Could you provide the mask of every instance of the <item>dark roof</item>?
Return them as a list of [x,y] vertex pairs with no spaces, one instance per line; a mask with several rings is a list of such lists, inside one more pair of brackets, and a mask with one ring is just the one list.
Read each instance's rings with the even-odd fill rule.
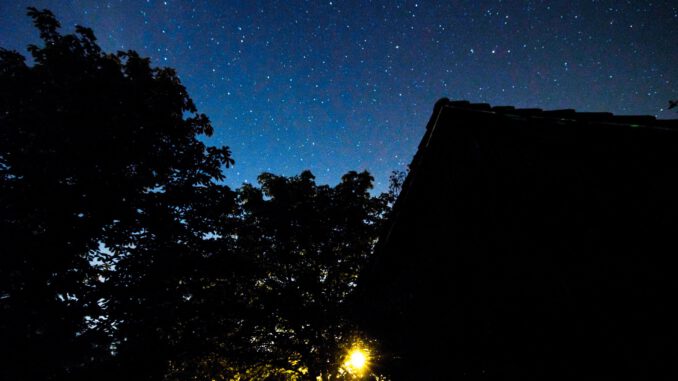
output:
[[[562,124],[566,126],[573,126],[590,129],[613,128],[617,131],[621,128],[641,128],[645,131],[650,130],[660,130],[664,133],[670,133],[678,138],[675,134],[678,129],[678,119],[658,119],[651,115],[618,115],[608,112],[579,112],[573,109],[545,110],[538,108],[516,108],[512,106],[492,106],[487,103],[474,103],[464,100],[450,100],[446,98],[441,98],[435,103],[431,117],[426,126],[426,131],[409,166],[409,173],[403,184],[401,192],[395,205],[388,226],[392,227],[399,214],[399,210],[407,197],[409,190],[429,143],[442,121],[461,117],[466,118],[471,117],[475,114],[486,114],[498,119],[504,118],[516,121],[541,123],[545,122]],[[373,262],[378,263],[380,259],[383,243],[387,241],[391,231],[390,227],[383,235],[377,248]]]
[[493,107],[486,103],[471,103],[465,100],[451,101],[444,97],[437,102],[434,108],[434,113],[442,111],[443,108],[452,109],[458,109],[470,111],[488,112],[509,117],[536,118],[544,118],[566,120],[582,122],[591,122],[618,125],[641,125],[651,127],[663,127],[674,128],[678,127],[678,119],[667,120],[657,119],[653,116],[645,115],[617,115],[607,112],[578,112],[573,109],[545,110],[537,108],[516,108],[512,106],[495,106]]
[[651,116],[624,116],[568,110],[517,109],[443,99],[437,102],[392,213],[390,224],[380,240],[371,264],[361,278],[359,295],[363,297],[364,327],[384,343],[396,376],[430,378],[493,375],[581,375],[586,366],[620,375],[668,371],[672,360],[663,354],[670,344],[667,334],[672,327],[666,303],[678,289],[674,273],[678,218],[678,120],[659,120]]

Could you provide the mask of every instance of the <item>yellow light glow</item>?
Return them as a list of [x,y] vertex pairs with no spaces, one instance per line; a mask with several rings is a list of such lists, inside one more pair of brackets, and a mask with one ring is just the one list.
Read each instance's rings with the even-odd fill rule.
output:
[[357,369],[362,369],[366,364],[367,360],[365,354],[359,349],[357,349],[352,351],[349,357],[348,362],[348,363],[352,368]]
[[360,376],[367,370],[369,361],[369,355],[368,351],[362,348],[358,347],[354,347],[349,350],[344,363],[344,368],[350,373]]

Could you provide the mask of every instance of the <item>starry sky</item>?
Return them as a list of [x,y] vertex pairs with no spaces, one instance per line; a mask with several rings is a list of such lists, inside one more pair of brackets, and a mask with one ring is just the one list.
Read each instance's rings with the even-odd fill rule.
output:
[[666,110],[668,100],[678,98],[678,3],[674,1],[544,1],[530,0],[386,1],[124,0],[58,0],[48,1],[0,0],[0,46],[26,53],[26,44],[40,41],[24,9],[29,5],[51,9],[63,23],[62,33],[72,33],[75,23],[93,28],[103,49],[111,51],[132,49],[151,58],[154,65],[174,67],[200,110],[209,116],[216,131],[207,143],[231,146],[237,166],[226,171],[229,186],[253,181],[263,171],[286,175],[296,174],[310,168],[320,183],[336,184],[345,171],[367,169],[376,177],[376,191],[386,190],[391,170],[404,170],[415,152],[435,101],[440,97],[544,109],[574,108],[580,111],[609,111],[618,114],[647,114],[665,118],[678,118],[674,110]]

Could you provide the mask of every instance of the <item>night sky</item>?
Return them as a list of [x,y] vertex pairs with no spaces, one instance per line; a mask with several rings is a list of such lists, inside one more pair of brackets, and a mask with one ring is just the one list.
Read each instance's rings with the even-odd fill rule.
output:
[[262,170],[289,176],[310,168],[320,183],[335,184],[348,169],[369,170],[377,179],[377,190],[384,190],[391,170],[403,170],[412,158],[435,101],[440,97],[544,109],[574,108],[580,111],[609,111],[619,114],[647,114],[665,118],[678,117],[674,110],[665,110],[669,99],[678,99],[678,2],[674,1],[340,1],[180,1],[176,0],[50,1],[0,0],[0,46],[26,53],[26,44],[40,41],[24,9],[29,5],[51,9],[63,24],[62,33],[72,33],[75,23],[93,28],[103,48],[108,51],[132,49],[151,58],[154,65],[174,67],[200,110],[211,118],[216,131],[208,143],[231,146],[237,166],[226,171],[230,186],[254,180]]

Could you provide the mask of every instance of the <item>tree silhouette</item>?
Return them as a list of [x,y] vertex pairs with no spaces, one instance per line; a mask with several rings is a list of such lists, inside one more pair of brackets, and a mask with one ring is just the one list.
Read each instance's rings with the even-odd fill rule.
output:
[[358,273],[370,254],[399,183],[393,181],[391,195],[371,196],[373,178],[366,172],[348,172],[337,186],[317,185],[310,171],[291,178],[264,173],[259,178],[259,187],[247,184],[235,192],[222,184],[222,169],[234,163],[227,147],[208,147],[197,137],[213,133],[208,117],[199,113],[172,68],[154,68],[134,51],[103,53],[90,29],[78,26],[75,34],[60,34],[60,24],[50,11],[28,8],[43,44],[28,46],[34,62],[30,66],[20,53],[0,49],[0,235],[3,245],[0,263],[0,378],[4,380],[68,380],[253,379],[312,379],[336,374],[342,357],[341,348],[353,339],[354,329],[347,312],[347,301],[356,284]]
[[348,340],[352,328],[346,318],[345,301],[355,286],[361,265],[365,263],[379,232],[381,220],[386,209],[385,199],[369,195],[373,179],[367,172],[348,172],[336,187],[316,186],[312,173],[307,171],[292,179],[263,173],[259,178],[261,189],[246,185],[239,193],[243,209],[244,220],[239,233],[239,247],[255,256],[267,275],[256,282],[256,296],[264,309],[262,327],[266,334],[261,336],[256,343],[269,358],[269,363],[284,363],[296,358],[309,370],[310,379],[336,371],[340,346]]
[[[315,380],[317,376],[336,376],[344,353],[341,349],[352,341],[355,328],[349,319],[347,299],[355,287],[358,274],[372,250],[387,208],[387,196],[370,196],[373,179],[367,172],[348,172],[335,187],[316,184],[312,172],[306,171],[295,177],[286,177],[265,173],[258,177],[259,187],[247,184],[238,190],[238,217],[230,232],[234,239],[231,247],[250,262],[249,280],[241,279],[239,284],[246,301],[240,304],[240,323],[233,332],[237,332],[237,340],[226,338],[219,348],[231,348],[241,339],[239,350],[226,351],[217,349],[196,362],[186,362],[183,369],[177,369],[177,379],[208,375],[215,379],[230,379],[236,375],[245,379],[302,379]],[[222,294],[216,292],[211,295],[218,300],[234,297],[231,290],[221,288]],[[229,277],[214,274],[215,279]],[[227,272],[229,267],[220,267]]]
[[[171,247],[179,245],[178,237],[187,238],[180,245],[188,248],[196,236],[211,231],[212,208],[223,212],[230,196],[228,189],[214,182],[223,178],[222,167],[233,163],[228,148],[206,147],[196,136],[212,134],[212,128],[207,117],[199,113],[173,70],[152,68],[148,60],[131,51],[108,54],[101,51],[91,30],[77,26],[75,34],[61,35],[59,23],[51,12],[29,8],[29,13],[40,33],[43,46],[28,46],[35,65],[29,66],[18,52],[0,50],[0,237],[3,245],[0,267],[0,335],[2,339],[0,373],[2,379],[73,379],[86,368],[110,353],[109,340],[113,332],[94,329],[101,317],[112,317],[113,307],[107,304],[113,299],[102,294],[105,277],[125,279],[137,276],[132,269],[155,260],[152,254],[163,251],[163,245],[149,249],[149,244],[170,237],[164,244]],[[116,273],[102,274],[99,270],[113,259]],[[139,303],[141,298],[121,298],[129,303]]]

